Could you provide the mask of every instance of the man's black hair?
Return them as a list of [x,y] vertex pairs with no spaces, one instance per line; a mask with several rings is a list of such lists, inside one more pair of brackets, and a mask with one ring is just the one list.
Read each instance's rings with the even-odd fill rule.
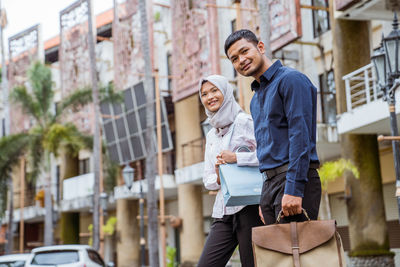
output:
[[255,34],[251,31],[246,29],[241,29],[230,34],[227,38],[224,46],[225,54],[228,56],[227,52],[230,47],[236,42],[242,39],[245,39],[250,42],[257,46],[257,45],[259,41]]

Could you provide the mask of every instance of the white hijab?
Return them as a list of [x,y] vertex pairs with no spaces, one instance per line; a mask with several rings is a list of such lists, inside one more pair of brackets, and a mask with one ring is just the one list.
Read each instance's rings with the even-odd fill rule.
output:
[[[229,83],[228,79],[223,76],[219,75],[211,75],[201,79],[199,88],[200,100],[201,98],[201,88],[203,83],[207,81],[211,83],[217,87],[222,93],[224,97],[223,103],[217,112],[211,112],[205,108],[206,115],[208,116],[210,125],[216,128],[223,128],[233,123],[238,113],[243,111],[234,98],[232,86]],[[205,104],[202,102],[203,106]]]

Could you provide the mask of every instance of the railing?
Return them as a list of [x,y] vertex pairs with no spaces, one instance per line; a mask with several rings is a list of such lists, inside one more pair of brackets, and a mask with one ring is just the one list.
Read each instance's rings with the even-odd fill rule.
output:
[[376,75],[372,63],[367,65],[342,77],[345,82],[346,96],[347,108],[347,112],[349,112],[356,108],[377,100],[383,96],[382,92],[377,84],[376,79]]
[[63,200],[70,200],[72,199],[85,197],[89,196],[93,194],[94,178],[94,173],[89,173],[71,178],[65,179],[63,182]]
[[188,142],[181,145],[182,149],[182,162],[183,166],[186,166],[198,163],[204,161],[205,142],[205,138],[199,138]]

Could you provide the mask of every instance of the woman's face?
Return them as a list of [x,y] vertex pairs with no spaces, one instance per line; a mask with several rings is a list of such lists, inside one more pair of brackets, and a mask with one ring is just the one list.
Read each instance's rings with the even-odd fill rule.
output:
[[206,109],[212,112],[217,112],[223,103],[224,97],[221,91],[213,84],[207,81],[202,85],[201,90],[201,99],[203,104]]

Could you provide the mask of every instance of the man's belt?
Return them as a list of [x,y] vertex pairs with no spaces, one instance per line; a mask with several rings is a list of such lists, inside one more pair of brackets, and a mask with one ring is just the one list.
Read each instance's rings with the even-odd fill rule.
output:
[[[282,173],[287,172],[289,164],[288,163],[272,169],[268,169],[268,170],[262,172],[265,181],[266,180],[270,179]],[[309,169],[318,169],[319,167],[319,163],[315,162],[311,162],[309,166]]]

